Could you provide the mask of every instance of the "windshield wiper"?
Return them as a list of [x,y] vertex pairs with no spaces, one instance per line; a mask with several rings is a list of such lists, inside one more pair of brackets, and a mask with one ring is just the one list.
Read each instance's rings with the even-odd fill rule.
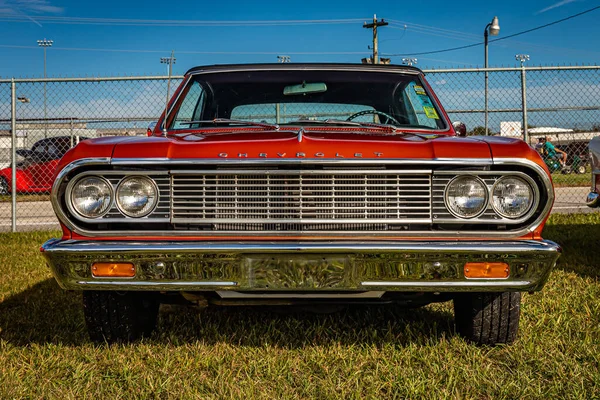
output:
[[362,127],[373,128],[385,131],[388,134],[392,134],[409,135],[421,138],[421,139],[425,140],[429,139],[427,137],[416,133],[403,131],[402,129],[394,125],[388,124],[382,124],[363,122],[342,120],[330,119],[324,120],[309,120],[295,121],[289,122],[290,124],[297,123],[313,123],[317,124],[338,125],[353,126]]
[[186,125],[198,124],[202,123],[207,124],[228,124],[233,125],[254,126],[261,127],[272,130],[279,130],[279,125],[259,122],[239,120],[222,118],[214,118],[216,119],[208,120],[184,121],[178,121],[178,123]]

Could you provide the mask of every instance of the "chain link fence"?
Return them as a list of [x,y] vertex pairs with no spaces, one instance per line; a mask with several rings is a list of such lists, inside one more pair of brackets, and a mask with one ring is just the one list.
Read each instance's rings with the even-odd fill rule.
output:
[[[54,229],[59,227],[48,198],[53,174],[60,157],[71,147],[86,138],[121,135],[132,136],[145,135],[149,124],[157,119],[166,105],[168,77],[113,77],[104,78],[27,79],[0,80],[0,231]],[[528,67],[524,68],[487,68],[489,90],[487,111],[485,107],[485,69],[425,70],[428,79],[453,121],[463,121],[472,135],[488,134],[523,138],[540,151],[552,172],[557,194],[554,212],[576,212],[585,210],[584,201],[591,180],[587,146],[589,141],[600,134],[600,67]],[[277,109],[277,118],[298,120],[304,116],[292,109]],[[171,77],[171,92],[181,81],[182,77]],[[343,119],[332,109],[328,118]],[[15,123],[15,136],[10,130]]]

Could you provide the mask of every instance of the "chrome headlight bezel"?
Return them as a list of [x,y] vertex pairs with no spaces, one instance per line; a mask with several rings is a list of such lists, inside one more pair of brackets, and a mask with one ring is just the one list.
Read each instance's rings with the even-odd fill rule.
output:
[[[151,178],[147,176],[143,175],[132,175],[124,178],[119,182],[115,191],[114,202],[118,210],[124,215],[128,217],[137,219],[145,217],[152,213],[156,208],[159,202],[160,194],[156,182]],[[150,185],[154,191],[154,203],[142,214],[135,214],[129,211],[124,208],[119,200],[119,192],[125,183],[133,179],[137,179],[147,181]]]
[[[521,176],[515,175],[504,175],[495,181],[490,191],[490,204],[495,213],[504,218],[511,220],[518,220],[523,218],[529,215],[532,210],[536,207],[539,200],[539,195],[533,182],[529,182],[528,180]],[[511,216],[496,207],[494,200],[494,193],[499,184],[508,179],[515,179],[520,181],[524,183],[529,189],[531,198],[529,206],[525,212],[520,215],[516,216]]]
[[[115,198],[115,194],[114,189],[111,183],[105,178],[101,176],[93,175],[85,175],[74,181],[70,185],[69,192],[68,201],[66,201],[68,209],[75,215],[81,218],[89,220],[96,220],[106,215],[111,209],[113,205]],[[109,200],[106,207],[102,212],[98,214],[93,216],[87,215],[76,208],[73,196],[74,196],[75,190],[78,184],[88,179],[97,179],[104,183],[107,187],[109,192]]]
[[[455,217],[460,219],[469,220],[476,218],[482,215],[489,206],[489,202],[490,198],[489,190],[487,186],[483,180],[477,175],[466,174],[456,176],[448,182],[447,186],[444,191],[444,204],[448,212]],[[484,202],[482,208],[476,213],[472,215],[465,216],[458,213],[449,206],[449,190],[454,183],[458,180],[467,178],[472,179],[479,183],[483,189],[484,197]]]

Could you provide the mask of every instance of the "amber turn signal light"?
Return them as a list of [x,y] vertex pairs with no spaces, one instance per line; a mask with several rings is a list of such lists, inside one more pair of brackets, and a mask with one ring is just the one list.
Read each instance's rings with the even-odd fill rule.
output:
[[465,264],[464,269],[464,276],[467,278],[506,278],[509,276],[510,270],[508,263],[496,262],[470,262]]
[[134,277],[136,272],[134,264],[130,263],[120,263],[101,262],[93,264],[91,269],[93,277]]

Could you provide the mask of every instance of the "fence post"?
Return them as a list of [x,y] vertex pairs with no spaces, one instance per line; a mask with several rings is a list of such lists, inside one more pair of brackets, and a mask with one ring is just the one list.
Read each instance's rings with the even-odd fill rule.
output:
[[74,147],[74,141],[73,128],[74,130],[73,122],[73,118],[71,118],[70,121],[70,148]]
[[11,81],[11,171],[11,202],[12,200],[11,216],[12,232],[16,232],[17,215],[16,202],[16,149],[17,145],[16,124],[16,84],[13,77]]

